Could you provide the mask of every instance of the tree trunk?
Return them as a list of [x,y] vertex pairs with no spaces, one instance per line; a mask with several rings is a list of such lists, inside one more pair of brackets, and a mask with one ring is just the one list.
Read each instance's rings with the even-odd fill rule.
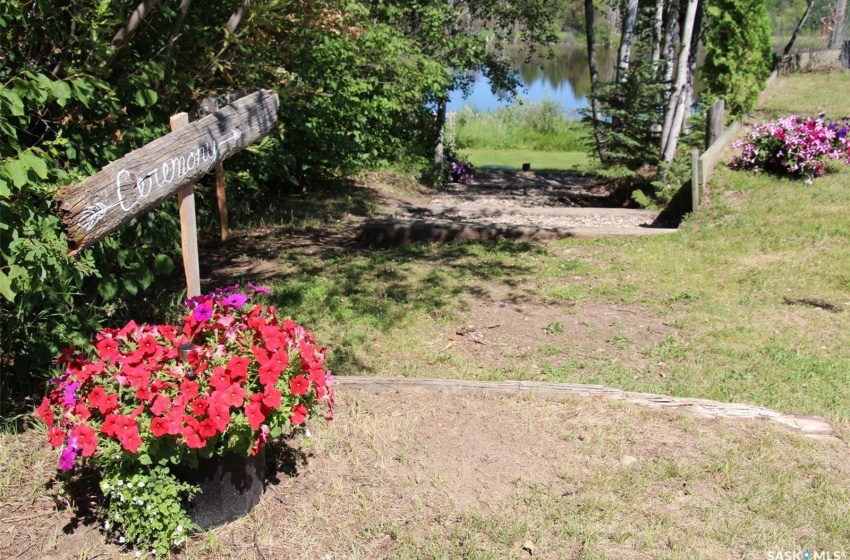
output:
[[622,21],[621,38],[618,55],[617,80],[618,83],[625,81],[629,70],[630,62],[631,46],[634,29],[638,7],[638,0],[627,0],[625,6],[625,11]]
[[703,0],[699,0],[698,6],[691,38],[689,58],[688,59],[688,87],[686,88],[685,113],[682,122],[682,133],[687,134],[690,130],[688,123],[688,117],[692,114],[693,98],[695,90],[694,80],[695,80],[699,40],[702,20],[702,14]]
[[103,66],[108,69],[112,64],[117,56],[118,52],[124,47],[143,20],[147,17],[157,4],[159,0],[144,0],[138,4],[122,27],[118,31],[111,41],[110,47],[113,52]]
[[229,33],[233,34],[242,21],[249,12],[250,8],[250,0],[242,0],[240,5],[233,13],[228,20],[226,27]]
[[670,98],[662,132],[662,161],[669,163],[675,155],[682,124],[686,110],[684,105],[686,101],[688,84],[688,63],[690,55],[694,25],[699,4],[699,0],[688,0],[681,42],[682,47],[678,57],[675,83]]
[[166,51],[167,55],[171,54],[174,45],[181,32],[187,14],[193,0],[182,0],[178,10],[177,16],[171,30]]
[[664,27],[664,34],[661,54],[663,58],[663,62],[658,76],[667,84],[672,83],[674,65],[673,62],[678,35],[677,30],[679,8],[679,4],[678,0],[667,0],[667,6],[664,15],[665,22]]
[[846,12],[847,0],[836,0],[834,10],[835,12],[833,29],[829,46],[832,49],[837,49],[841,48],[844,40],[844,20]]
[[444,144],[446,117],[446,100],[440,100],[438,102],[436,118],[437,136],[434,152],[434,163],[439,173],[439,177],[442,178],[444,170]]
[[595,12],[593,0],[584,0],[586,31],[587,48],[591,83],[591,109],[595,141],[600,160],[604,163],[607,156],[604,143],[599,127],[601,120],[601,110],[600,103],[597,97],[599,82],[599,77],[595,44],[595,30],[594,26]]
[[664,18],[664,10],[665,0],[656,0],[652,40],[653,41],[651,59],[651,66],[653,70],[653,77],[659,76],[659,69],[662,50],[663,39],[662,38]]
[[788,55],[793,47],[793,45],[800,30],[805,23],[814,4],[815,0],[808,0],[806,8],[802,16],[794,30],[791,37],[789,41],[786,45],[783,51],[783,57]]

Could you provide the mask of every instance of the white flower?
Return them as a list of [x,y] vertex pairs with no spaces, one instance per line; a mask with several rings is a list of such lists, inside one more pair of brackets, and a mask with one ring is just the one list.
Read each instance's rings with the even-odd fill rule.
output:
[[110,525],[107,519],[104,523],[104,530],[109,530],[110,526]]
[[143,488],[145,486],[145,482],[143,481],[141,481],[137,483],[137,485],[139,488]]
[[123,481],[119,479],[116,484],[120,487],[123,486]]
[[119,543],[124,544],[125,542],[125,538],[126,537],[122,536],[118,538]]
[[101,485],[102,490],[105,491],[109,490],[112,487],[106,482],[102,482]]
[[127,483],[127,488],[133,488],[133,484],[130,482]]
[[178,525],[175,530],[175,533],[178,534],[182,533],[183,529],[182,525]]

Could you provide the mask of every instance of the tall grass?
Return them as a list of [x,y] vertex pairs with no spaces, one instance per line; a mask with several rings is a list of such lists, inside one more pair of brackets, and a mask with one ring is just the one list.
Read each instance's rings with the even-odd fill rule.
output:
[[570,119],[563,108],[556,100],[545,99],[536,103],[521,100],[493,111],[481,112],[469,106],[465,106],[454,116],[456,147],[460,149],[517,149],[524,150],[578,152],[586,150],[584,142],[585,126],[577,120]]

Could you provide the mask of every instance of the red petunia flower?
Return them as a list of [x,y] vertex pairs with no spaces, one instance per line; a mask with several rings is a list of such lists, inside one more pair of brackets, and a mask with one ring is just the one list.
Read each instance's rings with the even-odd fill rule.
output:
[[215,436],[218,432],[217,428],[215,424],[212,420],[208,418],[199,423],[197,430],[200,436],[204,438],[209,438]]
[[37,414],[41,418],[48,428],[53,427],[54,423],[54,413],[50,405],[50,400],[46,397],[44,397],[41,404],[36,410]]
[[168,433],[168,421],[164,418],[156,417],[151,420],[150,425],[150,430],[152,434],[156,437],[161,437]]
[[226,429],[230,421],[230,413],[229,406],[219,400],[214,399],[210,401],[207,412],[209,421],[210,419],[219,433],[223,433]]
[[309,387],[309,381],[305,377],[301,375],[297,375],[291,379],[290,384],[291,394],[298,396],[305,395]]
[[103,387],[98,386],[91,390],[87,398],[89,406],[97,408],[101,414],[106,415],[118,409],[118,394],[108,394]]
[[71,437],[76,437],[77,444],[82,447],[82,455],[85,457],[91,457],[95,452],[97,448],[97,436],[95,430],[89,426],[84,424],[80,424],[72,430]]
[[141,352],[143,356],[147,356],[148,357],[156,355],[156,354],[159,349],[159,344],[157,344],[156,339],[150,335],[148,335],[139,341],[139,345],[136,351]]
[[[112,414],[111,417],[113,417],[114,435],[119,441],[124,449],[134,454],[142,444],[137,423],[135,419],[128,416]],[[105,422],[100,431],[104,431]]]
[[200,423],[194,418],[188,415],[183,418],[185,424],[182,431],[182,435],[188,447],[194,449],[201,449],[205,447],[206,443],[206,438],[202,437],[199,432],[200,428]]
[[247,371],[251,362],[250,358],[237,356],[232,358],[227,362],[226,367],[232,378],[237,377],[243,377],[247,378]]
[[183,426],[183,419],[182,410],[178,409],[173,409],[165,415],[164,419],[167,424],[167,433],[170,435],[178,435],[182,432]]
[[232,384],[226,389],[221,392],[223,401],[226,405],[233,407],[241,407],[244,402],[244,398],[246,394],[245,390],[237,384]]
[[200,417],[206,414],[208,410],[209,406],[207,399],[202,397],[192,401],[191,405],[192,412],[196,417]]
[[199,392],[199,384],[191,380],[186,379],[181,383],[180,388],[180,395],[186,397],[186,403],[194,399],[198,396]]
[[161,416],[170,410],[171,406],[171,402],[169,398],[164,395],[160,394],[156,396],[153,404],[150,409],[151,413],[157,416]]
[[308,409],[304,405],[299,403],[293,407],[292,412],[290,416],[290,420],[293,425],[299,425],[304,423],[307,417],[308,413]]
[[324,371],[319,367],[310,369],[309,379],[312,385],[317,388],[321,388],[325,387],[326,383],[326,377]]
[[261,402],[262,394],[258,394],[251,397],[260,396],[260,400],[254,401],[253,399],[245,408],[245,414],[250,426],[254,430],[258,430],[265,420],[268,410]]
[[217,390],[221,391],[230,386],[232,382],[230,374],[221,365],[214,368],[212,375],[209,377],[209,384]]
[[48,437],[51,447],[56,448],[60,447],[63,443],[66,435],[65,431],[58,427],[54,426],[48,430]]
[[98,355],[103,361],[114,361],[119,354],[119,342],[111,337],[106,337],[99,341],[96,346],[97,347]]
[[91,413],[88,407],[82,402],[78,402],[74,408],[74,414],[82,420],[86,420],[91,418]]
[[273,410],[275,410],[281,406],[281,402],[282,392],[271,386],[268,386],[264,389],[262,401],[264,405]]

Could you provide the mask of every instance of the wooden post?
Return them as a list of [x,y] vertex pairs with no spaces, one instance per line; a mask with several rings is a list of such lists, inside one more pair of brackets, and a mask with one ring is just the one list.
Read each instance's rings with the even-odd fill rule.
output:
[[692,191],[692,212],[696,212],[699,206],[699,185],[700,181],[699,174],[699,150],[693,149],[691,153],[692,159],[692,179],[691,183]]
[[216,181],[216,194],[218,209],[220,218],[221,242],[229,240],[229,235],[228,212],[226,194],[226,187],[224,177],[223,162],[218,162],[215,167]]
[[[193,182],[178,189],[178,197],[181,228],[181,243],[187,287],[187,297],[192,297],[200,295],[200,285],[199,264],[196,219]],[[170,121],[171,129],[175,131],[189,124],[188,113],[179,113],[171,117]]]
[[717,99],[710,107],[707,114],[706,127],[706,150],[711,147],[718,137],[723,133],[724,123],[725,101],[722,99]]

